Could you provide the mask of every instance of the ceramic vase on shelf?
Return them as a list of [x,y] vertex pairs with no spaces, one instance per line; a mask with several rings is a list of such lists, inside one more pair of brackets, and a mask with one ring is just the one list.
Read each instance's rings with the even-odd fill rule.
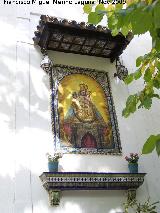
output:
[[58,161],[53,162],[52,160],[52,162],[48,162],[48,168],[49,172],[58,172]]
[[128,163],[128,166],[130,173],[138,173],[138,163]]
[[59,159],[62,158],[62,154],[63,153],[55,152],[53,156],[51,154],[47,153],[46,154],[46,155],[48,159],[48,168],[49,172],[58,172],[58,169]]

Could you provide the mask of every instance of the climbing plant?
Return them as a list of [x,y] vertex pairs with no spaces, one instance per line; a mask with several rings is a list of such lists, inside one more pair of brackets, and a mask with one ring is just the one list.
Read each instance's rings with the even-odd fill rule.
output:
[[125,212],[124,210],[124,213],[129,213],[131,209],[133,211],[131,212],[138,213],[157,213],[156,209],[157,205],[158,203],[159,205],[159,201],[152,203],[150,203],[150,199],[146,199],[148,200],[143,203],[138,202],[136,199],[132,199],[134,200],[128,200],[123,204]]
[[[136,60],[136,64],[137,70],[133,73],[129,74],[124,81],[127,85],[138,79],[143,78],[144,82],[144,88],[136,93],[129,96],[126,102],[126,105],[122,113],[123,116],[127,118],[129,116],[137,110],[141,108],[150,109],[154,98],[160,99],[159,91],[160,87],[160,0],[127,0],[125,4],[117,3],[121,1],[113,1],[110,0],[106,1],[100,1],[95,2],[91,1],[84,5],[83,9],[86,14],[88,14],[88,22],[96,25],[101,22],[103,18],[106,18],[107,27],[112,31],[112,35],[115,36],[119,33],[122,33],[126,37],[130,31],[135,35],[140,35],[149,32],[152,39],[152,50],[143,56],[139,56]],[[160,153],[160,134],[157,135],[151,135],[147,140],[144,145],[142,150],[142,154],[146,154],[151,153],[155,148],[159,157]]]

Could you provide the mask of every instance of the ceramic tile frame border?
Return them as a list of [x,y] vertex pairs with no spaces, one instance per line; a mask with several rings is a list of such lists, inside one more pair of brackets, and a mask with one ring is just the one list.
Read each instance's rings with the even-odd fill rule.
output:
[[[55,150],[60,150],[60,149],[66,154],[96,154],[115,155],[122,155],[122,150],[118,125],[117,118],[114,105],[111,89],[109,78],[107,72],[88,68],[84,68],[59,64],[54,64],[52,68],[49,72],[49,76],[51,93],[51,120],[53,136],[54,146]],[[67,76],[72,74],[83,74],[93,78],[93,79],[100,84],[106,96],[108,108],[110,116],[110,120],[112,128],[113,141],[115,145],[115,149],[101,149],[97,150],[97,149],[76,148],[70,149],[72,148],[65,148],[61,149],[60,144],[59,120],[58,109],[58,85],[61,80],[66,76]]]

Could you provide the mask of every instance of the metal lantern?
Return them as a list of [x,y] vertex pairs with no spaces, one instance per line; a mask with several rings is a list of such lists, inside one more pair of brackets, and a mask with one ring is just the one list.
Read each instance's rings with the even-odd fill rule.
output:
[[40,66],[44,71],[48,73],[51,69],[53,64],[51,60],[50,59],[47,54],[45,54],[41,62]]
[[128,70],[127,69],[122,63],[118,57],[116,60],[116,67],[117,73],[114,73],[114,77],[118,77],[120,80],[124,80],[127,76],[128,74]]

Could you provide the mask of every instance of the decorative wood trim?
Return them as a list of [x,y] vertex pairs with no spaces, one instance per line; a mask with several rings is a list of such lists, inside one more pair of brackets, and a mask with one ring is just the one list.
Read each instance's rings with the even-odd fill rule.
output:
[[109,58],[113,61],[120,55],[121,55],[123,51],[131,41],[133,37],[132,33],[130,33],[125,37],[120,32],[117,36],[112,36],[111,31],[105,27],[98,25],[97,27],[91,24],[87,24],[84,22],[78,23],[75,21],[69,21],[65,19],[58,19],[58,18],[45,15],[41,15],[39,23],[35,32],[35,36],[33,39],[35,44],[40,46],[41,50],[45,49],[46,50],[52,50],[69,53],[73,53],[77,54],[94,56],[99,57]]

